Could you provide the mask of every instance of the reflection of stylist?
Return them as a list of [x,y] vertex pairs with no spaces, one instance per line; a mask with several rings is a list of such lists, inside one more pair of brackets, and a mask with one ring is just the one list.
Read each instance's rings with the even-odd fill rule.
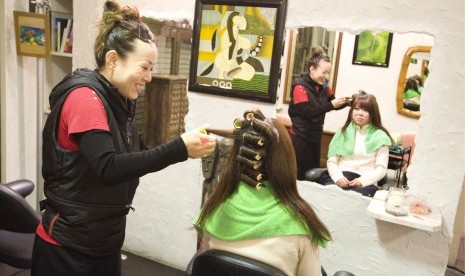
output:
[[157,48],[154,42],[154,35],[140,19],[137,9],[121,5],[115,1],[106,1],[94,50],[97,66],[96,70],[78,69],[66,77],[50,93],[51,112],[47,119],[43,132],[43,169],[45,202],[41,202],[45,210],[38,228],[33,253],[31,275],[121,275],[121,247],[125,238],[126,216],[133,209],[132,201],[139,183],[139,177],[185,160],[189,157],[197,158],[210,153],[215,147],[215,141],[206,135],[195,133],[186,133],[175,139],[154,149],[146,149],[139,137],[135,117],[135,102],[144,85],[151,80],[151,71],[157,60]]
[[298,168],[298,179],[301,180],[305,179],[305,174],[309,169],[319,167],[321,149],[320,142],[323,130],[323,126],[326,112],[336,109],[340,109],[348,105],[344,98],[336,99],[332,89],[327,84],[327,79],[331,70],[331,63],[329,58],[324,52],[323,48],[319,46],[312,47],[310,55],[306,62],[306,67],[308,70],[301,74],[301,77],[295,80],[292,86],[291,95],[291,99],[288,112],[292,122],[292,126],[290,130],[292,140],[296,155]]

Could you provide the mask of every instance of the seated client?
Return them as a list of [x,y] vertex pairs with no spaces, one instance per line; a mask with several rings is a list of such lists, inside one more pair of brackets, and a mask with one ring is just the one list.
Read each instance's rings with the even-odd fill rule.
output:
[[331,237],[330,233],[312,208],[298,193],[296,183],[296,161],[292,143],[286,128],[274,119],[264,117],[259,109],[244,112],[244,119],[236,119],[234,123],[235,129],[227,130],[206,130],[211,133],[234,139],[234,143],[225,166],[215,189],[194,221],[195,228],[202,234],[203,250],[214,249],[227,251],[263,262],[275,267],[289,275],[321,275],[321,267],[319,253],[319,246],[324,246]]
[[380,112],[376,98],[372,95],[362,91],[355,95],[346,121],[343,127],[334,136],[329,145],[327,165],[328,172],[322,176],[319,182],[325,185],[332,184],[336,184],[342,188],[359,192],[366,196],[373,196],[378,189],[378,182],[384,180],[386,175],[389,156],[389,147],[392,143],[392,139],[389,133],[382,125]]

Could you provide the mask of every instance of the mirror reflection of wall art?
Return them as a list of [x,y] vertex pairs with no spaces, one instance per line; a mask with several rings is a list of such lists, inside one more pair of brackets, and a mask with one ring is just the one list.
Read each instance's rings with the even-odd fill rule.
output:
[[230,1],[225,0],[196,0],[194,24],[193,46],[190,66],[189,91],[201,92],[225,96],[257,100],[267,102],[276,102],[276,93],[279,76],[279,69],[283,43],[284,25],[286,14],[287,4],[286,0],[271,0],[267,1],[253,0]]
[[383,67],[389,67],[389,61],[393,34],[387,31],[373,30],[363,30],[360,34],[356,36],[354,50],[353,59],[352,63],[359,65],[365,65]]
[[17,55],[31,56],[35,57],[46,58],[50,57],[50,38],[49,17],[45,14],[40,14],[17,11],[14,11],[14,17],[16,41],[16,45]]

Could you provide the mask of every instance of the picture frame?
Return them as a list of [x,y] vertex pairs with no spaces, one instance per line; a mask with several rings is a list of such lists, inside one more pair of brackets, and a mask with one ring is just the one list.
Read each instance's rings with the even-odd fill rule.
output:
[[46,14],[41,14],[18,11],[14,11],[15,34],[17,55],[29,56],[41,58],[50,58],[50,33],[49,16]]
[[393,34],[387,31],[381,30],[365,30],[355,37],[355,41],[352,64],[357,65],[362,65],[382,67],[388,68],[389,64],[391,48],[392,44]]
[[196,0],[193,33],[193,38],[188,86],[189,91],[275,103],[280,72],[280,61],[284,43],[284,28],[287,9],[287,0],[270,0],[266,1],[256,0]]

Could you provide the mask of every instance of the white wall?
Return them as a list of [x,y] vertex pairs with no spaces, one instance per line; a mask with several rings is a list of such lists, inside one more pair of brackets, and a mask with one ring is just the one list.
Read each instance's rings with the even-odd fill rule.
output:
[[[365,209],[368,202],[360,196],[331,189],[300,183],[299,188],[307,199],[313,204],[334,234],[335,239],[322,253],[322,262],[330,274],[340,269],[347,269],[358,275],[443,275],[446,266],[458,202],[464,175],[464,114],[464,4],[463,0],[437,1],[380,1],[358,0],[349,1],[289,0],[286,27],[317,26],[355,33],[366,28],[374,28],[404,33],[410,32],[431,34],[434,38],[429,83],[422,98],[422,117],[417,121],[412,119],[411,125],[418,124],[415,156],[409,171],[409,183],[412,192],[426,197],[432,205],[443,211],[443,230],[432,234],[422,231],[377,221],[367,216]],[[200,161],[191,160],[143,178],[134,203],[136,211],[129,214],[125,249],[183,269],[195,250],[196,236],[189,228],[200,203],[201,189]],[[15,56],[12,9],[28,9],[15,2],[5,4],[6,26],[6,47],[0,59],[7,62],[8,71],[2,69],[2,180],[31,174],[35,165],[34,152],[35,134],[30,134],[35,128],[35,59]],[[189,99],[188,129],[207,122],[216,127],[227,126],[248,107],[257,106],[271,116],[275,114],[274,105],[190,92]],[[93,24],[100,14],[103,0],[74,0],[75,40],[73,67],[94,66],[92,50],[94,37]],[[135,0],[122,2],[138,5],[143,15],[161,18],[182,18],[193,19],[194,1],[174,1]],[[5,78],[8,83],[3,87]]]
[[[26,178],[35,181],[37,178],[37,142],[39,138],[37,128],[37,108],[38,94],[37,85],[39,80],[37,67],[43,66],[43,60],[32,57],[20,56],[16,56],[16,49],[13,10],[28,11],[28,1],[2,1],[0,7],[5,16],[2,16],[2,31],[0,39],[2,44],[0,52],[2,65],[1,70],[1,163],[1,179],[2,183],[22,178]],[[34,194],[28,197],[28,201],[35,206],[36,196]]]

